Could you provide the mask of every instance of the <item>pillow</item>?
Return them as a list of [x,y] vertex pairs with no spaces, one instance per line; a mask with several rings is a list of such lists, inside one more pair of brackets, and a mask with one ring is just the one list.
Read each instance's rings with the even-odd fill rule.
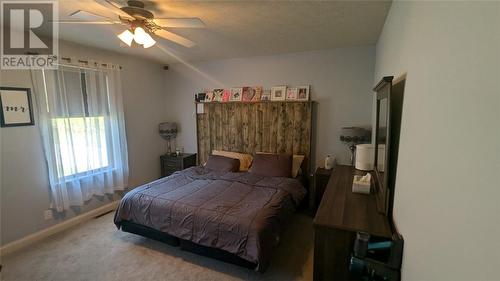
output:
[[248,170],[252,163],[253,159],[252,155],[248,154],[233,152],[218,150],[213,150],[211,155],[217,155],[235,159],[238,159],[240,164],[239,169],[239,171],[248,171]]
[[209,155],[209,157],[205,166],[206,168],[218,171],[225,172],[236,172],[239,170],[240,162],[238,159],[235,159],[227,157],[216,155]]
[[[303,161],[305,157],[304,155],[293,155],[292,165],[291,172],[291,176],[292,178],[296,178],[299,173],[300,169],[301,171],[301,166]],[[258,152],[255,154],[271,154],[273,153],[262,152]]]
[[256,154],[249,172],[264,176],[279,177],[291,177],[292,161],[292,155],[288,154]]
[[299,172],[301,168],[302,163],[305,157],[304,155],[293,155],[292,166],[291,174],[293,178],[296,178],[299,174]]

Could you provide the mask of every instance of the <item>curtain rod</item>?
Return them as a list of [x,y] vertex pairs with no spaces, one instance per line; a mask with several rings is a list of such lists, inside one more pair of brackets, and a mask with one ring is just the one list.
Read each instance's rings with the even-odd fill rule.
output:
[[[59,59],[64,60],[70,62],[73,60],[69,57],[62,57]],[[89,64],[89,61],[87,60],[77,60],[77,62],[87,64]],[[103,63],[98,63],[100,66],[107,67],[109,66],[109,64]],[[122,69],[122,66],[120,65],[118,65],[119,69]]]
[[[24,54],[28,55],[32,55],[36,56],[40,54],[36,52],[27,52]],[[66,61],[70,62],[73,60],[69,57],[62,57],[59,59],[63,60],[67,60]],[[82,63],[86,64],[89,64],[89,61],[87,60],[78,60],[76,61]],[[101,63],[99,64],[102,66],[107,67],[111,64]],[[118,65],[119,69],[122,69],[122,66],[120,65]],[[59,65],[69,66],[70,65],[58,64]],[[79,68],[84,68],[82,67],[81,67]]]
[[93,71],[97,70],[101,70],[100,69],[96,67],[84,66],[80,66],[68,64],[62,63],[56,63],[55,65],[66,67],[78,69],[82,69],[95,70]]

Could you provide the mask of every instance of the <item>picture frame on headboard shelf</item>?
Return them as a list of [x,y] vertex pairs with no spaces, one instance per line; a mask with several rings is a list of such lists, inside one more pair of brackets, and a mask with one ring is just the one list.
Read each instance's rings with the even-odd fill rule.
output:
[[31,93],[31,88],[5,87],[0,87],[0,104],[1,108],[0,119],[0,126],[3,127],[28,126],[34,125],[34,119],[32,106]]
[[232,88],[231,90],[231,94],[229,102],[230,101],[234,102],[237,101],[241,101],[242,99],[242,89],[241,87],[239,88]]
[[204,93],[199,93],[195,95],[195,101],[198,102],[205,102],[206,94],[207,93],[202,92]]
[[261,93],[260,101],[270,101],[271,99],[271,91],[266,89],[267,90],[263,90],[262,95]]
[[302,86],[298,86],[297,88],[298,90],[297,93],[297,100],[300,101],[309,101],[310,97],[310,85],[306,85]]
[[261,98],[263,90],[262,86],[256,86],[258,87],[253,87],[255,94],[252,99],[252,100],[250,101],[255,102],[261,101]]
[[224,89],[214,89],[213,92],[213,97],[212,101],[215,102],[222,102],[223,98],[223,95]]
[[231,101],[230,100],[231,94],[231,90],[229,89],[224,89],[223,92],[222,100],[220,101],[225,102]]
[[214,101],[214,92],[212,91],[207,91],[206,93],[205,100],[203,101],[207,102],[211,102]]
[[290,87],[292,88],[287,88],[286,100],[289,101],[296,101],[297,99],[298,88],[294,87]]
[[286,100],[286,96],[287,86],[276,86],[271,88],[271,101],[284,101]]
[[242,101],[245,102],[251,102],[255,95],[255,93],[254,88],[250,87],[243,87],[242,90]]

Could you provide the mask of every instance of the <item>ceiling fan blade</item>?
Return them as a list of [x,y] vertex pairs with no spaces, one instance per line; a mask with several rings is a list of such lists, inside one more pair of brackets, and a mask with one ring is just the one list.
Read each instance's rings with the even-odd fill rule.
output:
[[76,11],[69,14],[69,17],[74,20],[89,21],[111,21],[111,19],[107,17],[91,12],[90,12],[83,10],[76,10]]
[[204,22],[201,19],[197,18],[155,18],[153,21],[159,26],[164,27],[185,28],[205,28],[206,26]]
[[61,24],[77,24],[96,25],[107,25],[118,24],[122,24],[121,22],[117,21],[89,21],[71,20],[60,20],[58,21],[53,21],[53,22]]
[[118,15],[123,18],[129,19],[133,19],[133,17],[128,14],[120,9],[121,8],[111,1],[107,0],[93,0],[97,3],[106,8],[110,10],[114,13]]
[[160,29],[156,31],[155,32],[156,35],[163,38],[176,43],[185,47],[191,48],[192,47],[196,45],[194,42],[181,36],[163,29]]

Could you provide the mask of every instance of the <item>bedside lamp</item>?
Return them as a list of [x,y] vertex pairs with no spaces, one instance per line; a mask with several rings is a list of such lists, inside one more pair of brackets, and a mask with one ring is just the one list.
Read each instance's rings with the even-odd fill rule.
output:
[[369,142],[371,138],[371,131],[362,127],[342,127],[341,131],[340,140],[344,143],[348,145],[351,152],[350,161],[351,161],[351,165],[354,165],[354,152],[357,144],[365,142]]
[[159,133],[161,137],[167,141],[167,154],[172,154],[171,145],[171,140],[176,138],[177,132],[178,132],[177,128],[177,124],[173,122],[165,122],[159,124]]

